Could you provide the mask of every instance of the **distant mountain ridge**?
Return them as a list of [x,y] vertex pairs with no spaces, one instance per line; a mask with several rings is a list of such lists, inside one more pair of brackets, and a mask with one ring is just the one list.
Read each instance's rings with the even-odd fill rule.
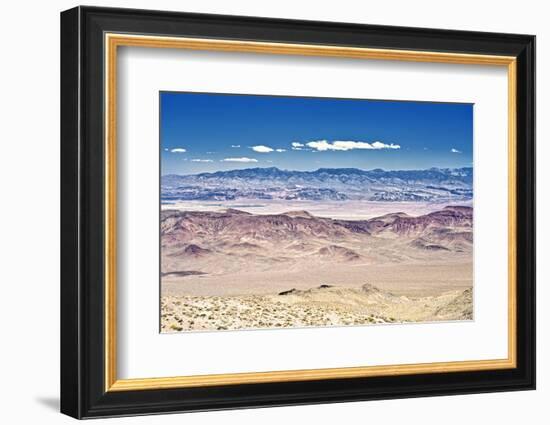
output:
[[163,179],[172,179],[189,178],[194,177],[198,179],[225,178],[271,179],[314,178],[328,178],[328,176],[360,176],[373,179],[386,178],[397,178],[403,180],[414,180],[414,181],[427,179],[437,181],[456,180],[468,183],[471,185],[473,176],[473,167],[451,168],[433,168],[422,170],[387,170],[379,169],[365,170],[357,168],[320,168],[314,171],[283,170],[276,167],[253,167],[255,168],[238,169],[223,171],[185,175],[172,174],[164,175]]
[[424,170],[384,170],[380,169],[366,170],[355,168],[320,168],[314,171],[283,170],[276,167],[261,168],[262,167],[186,175],[166,175],[161,177],[162,201],[193,200],[277,199],[292,200],[340,200],[403,201],[451,201],[468,200],[472,198],[473,168],[469,167],[457,168],[432,168]]

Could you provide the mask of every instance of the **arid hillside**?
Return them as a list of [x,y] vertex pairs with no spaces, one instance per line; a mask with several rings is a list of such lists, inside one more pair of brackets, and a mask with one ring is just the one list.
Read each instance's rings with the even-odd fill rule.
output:
[[416,264],[425,262],[429,258],[432,265],[445,260],[467,260],[471,257],[472,237],[472,209],[468,207],[447,207],[442,210],[415,217],[402,213],[394,213],[367,220],[344,220],[316,217],[305,211],[296,211],[273,215],[256,215],[232,209],[220,212],[176,211],[163,211],[161,220],[162,274],[193,276],[220,275],[236,272],[273,271],[303,265],[320,263],[324,265],[346,263],[350,265]]
[[375,324],[457,320],[469,320],[473,318],[472,299],[472,290],[451,291],[436,297],[419,297],[413,298],[395,295],[389,292],[383,291],[369,284],[356,288],[343,288],[324,285],[306,290],[293,289],[273,295],[257,295],[218,297],[169,296],[163,297],[161,305],[162,313],[161,330],[165,332],[248,329],[324,326],[351,326]]
[[[162,211],[161,219],[162,267],[162,322],[164,331],[183,329],[235,329],[244,328],[300,326],[382,323],[398,321],[464,320],[472,317],[472,207],[449,206],[427,214],[414,216],[399,212],[384,215],[366,220],[346,220],[317,217],[302,209],[279,214],[253,214],[236,209],[217,211]],[[271,326],[269,319],[274,305],[279,317]],[[186,321],[188,317],[195,317],[192,324]]]

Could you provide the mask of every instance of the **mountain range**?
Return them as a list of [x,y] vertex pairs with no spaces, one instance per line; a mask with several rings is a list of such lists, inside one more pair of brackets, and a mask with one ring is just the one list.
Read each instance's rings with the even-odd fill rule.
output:
[[[193,259],[196,264],[198,260],[216,257],[216,268],[224,261],[218,255],[247,258],[249,262],[254,258],[276,258],[280,261],[313,255],[317,258],[328,258],[332,261],[362,261],[366,258],[381,254],[386,259],[396,256],[383,254],[385,250],[397,248],[403,255],[412,254],[413,256],[436,251],[452,253],[471,252],[472,241],[473,211],[471,207],[461,206],[448,206],[442,209],[418,217],[398,212],[366,220],[346,220],[317,217],[306,211],[295,211],[279,214],[257,215],[234,209],[217,212],[162,210],[161,215],[161,240],[165,266],[170,263],[174,266]],[[170,266],[164,271],[174,271]],[[372,251],[381,251],[376,255]]]
[[349,200],[394,201],[453,202],[473,199],[473,171],[472,167],[456,168],[432,168],[424,170],[384,170],[380,169],[366,170],[354,168],[323,168],[313,171],[282,170],[276,167],[262,168],[258,167],[189,175],[164,175],[161,179],[162,202],[166,203],[189,200],[222,201],[243,199],[313,200],[342,201]]

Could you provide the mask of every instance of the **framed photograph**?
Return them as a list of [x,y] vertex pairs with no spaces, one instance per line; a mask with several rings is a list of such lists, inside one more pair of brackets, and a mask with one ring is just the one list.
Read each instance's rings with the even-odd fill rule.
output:
[[62,218],[61,341],[61,412],[80,418],[535,389],[535,267],[534,36],[86,7],[78,7],[61,13],[61,165]]

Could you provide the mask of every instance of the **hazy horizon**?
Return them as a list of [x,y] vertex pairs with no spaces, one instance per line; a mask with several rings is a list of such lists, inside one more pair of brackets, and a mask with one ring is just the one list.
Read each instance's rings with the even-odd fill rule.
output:
[[352,169],[367,172],[380,170],[385,172],[416,171],[441,170],[464,169],[473,169],[473,166],[453,167],[439,167],[417,168],[412,168],[408,169],[402,168],[397,169],[381,168],[371,168],[367,169],[356,167],[321,167],[309,169],[289,169],[268,165],[264,166],[260,165],[239,168],[219,169],[215,169],[211,171],[201,171],[187,174],[175,173],[171,173],[161,174],[161,177],[174,175],[183,176],[193,175],[207,173],[227,172],[260,169],[277,169],[284,172],[316,172],[320,170],[333,170]]

